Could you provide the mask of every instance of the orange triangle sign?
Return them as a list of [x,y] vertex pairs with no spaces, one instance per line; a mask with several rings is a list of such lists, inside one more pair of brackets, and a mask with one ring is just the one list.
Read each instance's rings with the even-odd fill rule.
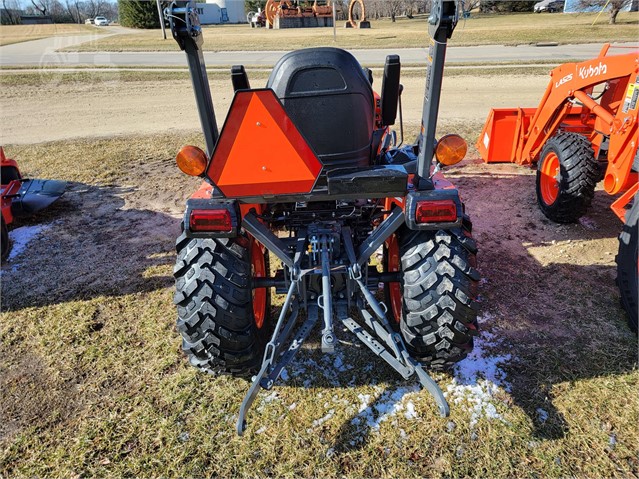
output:
[[322,164],[286,113],[272,89],[237,91],[236,92],[207,172],[210,178],[226,197],[248,197],[310,193],[322,168]]

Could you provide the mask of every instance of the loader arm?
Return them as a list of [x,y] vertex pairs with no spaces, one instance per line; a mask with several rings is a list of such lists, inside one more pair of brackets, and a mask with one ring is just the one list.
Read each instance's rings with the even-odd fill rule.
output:
[[[604,187],[608,193],[613,194],[626,190],[637,181],[636,174],[631,171],[637,148],[637,120],[639,85],[639,49],[626,54],[607,56],[610,45],[606,44],[597,58],[578,63],[566,63],[550,71],[551,80],[536,110],[519,108],[515,111],[493,110],[476,145],[486,162],[510,161],[522,165],[530,165],[538,162],[540,152],[549,138],[553,136],[559,129],[579,133],[589,138],[598,158],[602,147],[603,138],[608,138],[607,153],[608,167],[604,177]],[[501,147],[499,152],[490,146],[490,141],[507,142],[510,134],[512,148]],[[603,84],[605,89],[599,97],[593,99],[593,92],[596,86]],[[507,124],[510,131],[505,135],[503,126]],[[510,157],[506,157],[505,151],[509,152]]]

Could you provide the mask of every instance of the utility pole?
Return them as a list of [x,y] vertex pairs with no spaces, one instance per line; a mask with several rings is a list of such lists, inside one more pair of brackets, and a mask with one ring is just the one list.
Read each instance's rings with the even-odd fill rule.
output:
[[160,23],[162,30],[163,35],[163,39],[166,40],[167,39],[166,34],[165,28],[164,21],[160,0],[156,0],[156,2],[159,18]]

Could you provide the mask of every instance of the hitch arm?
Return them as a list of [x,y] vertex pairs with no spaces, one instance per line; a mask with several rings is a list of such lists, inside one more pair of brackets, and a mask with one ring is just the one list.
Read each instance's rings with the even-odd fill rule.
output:
[[203,40],[202,31],[194,0],[187,1],[173,1],[169,7],[164,10],[164,16],[168,21],[173,37],[186,55],[202,129],[205,139],[207,154],[210,159],[219,136],[211,94],[202,50]]

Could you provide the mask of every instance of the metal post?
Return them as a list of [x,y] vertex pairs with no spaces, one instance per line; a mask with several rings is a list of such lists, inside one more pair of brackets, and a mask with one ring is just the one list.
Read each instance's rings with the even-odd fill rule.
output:
[[335,4],[334,1],[331,5],[332,9],[333,31],[334,42],[336,42],[337,41],[336,36],[336,17]]
[[165,28],[164,19],[161,6],[160,4],[160,0],[156,0],[156,2],[159,18],[160,23],[164,40],[167,40]]
[[432,183],[429,178],[431,165],[436,143],[435,137],[441,90],[447,41],[451,36],[458,20],[456,0],[433,0],[429,20],[429,33],[431,37],[427,61],[426,74],[426,90],[424,100],[422,118],[422,131],[418,159],[417,172],[415,183],[417,189],[433,189]]

